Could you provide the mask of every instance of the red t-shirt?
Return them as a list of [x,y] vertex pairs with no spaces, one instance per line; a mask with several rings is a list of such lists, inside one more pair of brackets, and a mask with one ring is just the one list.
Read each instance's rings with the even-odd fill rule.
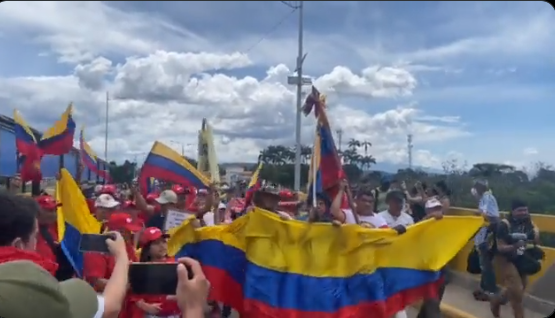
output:
[[[96,279],[109,279],[112,273],[115,266],[115,259],[113,256],[99,253],[87,252],[84,255],[84,266],[83,275],[85,279],[91,283]],[[128,257],[130,261],[137,261],[135,250],[131,244],[127,244],[126,246]]]
[[93,199],[86,199],[86,200],[90,213],[94,215],[95,213],[95,200]]
[[[57,262],[57,259],[50,246],[41,234],[37,235],[36,252],[43,257],[52,261],[53,262]],[[58,240],[57,225],[53,224],[47,227],[47,229],[55,243],[58,244]]]
[[[129,295],[129,313],[128,318],[144,318],[145,314],[142,310],[137,307],[135,303],[140,300],[142,300],[149,304],[153,304],[160,303],[161,311],[155,316],[163,317],[173,315],[177,315],[181,312],[175,300],[168,300],[166,295]],[[173,263],[175,262],[174,258],[167,257],[165,262],[169,263]]]

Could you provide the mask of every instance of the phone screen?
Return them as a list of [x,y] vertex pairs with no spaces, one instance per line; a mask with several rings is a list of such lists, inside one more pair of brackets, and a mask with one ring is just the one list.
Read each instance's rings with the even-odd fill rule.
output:
[[175,295],[178,281],[177,272],[177,263],[134,263],[130,265],[129,272],[129,281],[133,294],[166,295]]
[[109,253],[109,250],[106,241],[109,236],[100,234],[82,234],[79,245],[79,250],[83,252],[92,252],[105,253]]

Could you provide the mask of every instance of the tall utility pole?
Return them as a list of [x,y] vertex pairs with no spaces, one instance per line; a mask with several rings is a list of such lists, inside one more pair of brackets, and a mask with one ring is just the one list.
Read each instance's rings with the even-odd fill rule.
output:
[[340,128],[336,130],[336,131],[338,138],[338,151],[341,152],[342,138],[343,134],[343,130]]
[[311,85],[312,81],[310,77],[304,78],[303,75],[303,71],[302,67],[306,55],[303,51],[303,44],[304,20],[303,9],[304,1],[298,1],[296,6],[292,5],[285,1],[280,2],[293,9],[298,10],[298,53],[296,61],[296,76],[288,76],[287,81],[289,85],[296,85],[296,109],[295,150],[295,159],[294,182],[294,191],[300,191],[301,157],[301,131],[302,109],[302,85]]
[[296,85],[296,114],[295,145],[295,159],[294,182],[294,190],[299,192],[300,188],[301,160],[301,130],[302,110],[301,112],[302,104],[302,85],[310,85],[312,82],[310,78],[303,78],[302,66],[306,56],[303,52],[303,36],[304,28],[303,24],[304,20],[303,13],[303,1],[299,1],[296,7],[284,1],[282,3],[294,9],[298,10],[298,53],[296,61],[296,76],[288,76],[288,84],[292,85]]
[[105,140],[104,159],[107,164],[108,162],[108,147],[109,121],[109,102],[110,100],[109,93],[107,90],[106,95],[105,115]]
[[412,134],[408,134],[407,138],[407,142],[408,160],[408,168],[411,169],[412,169],[413,165],[412,164],[412,154],[413,146],[412,141],[413,136]]
[[299,1],[298,10],[299,15],[298,38],[298,52],[296,70],[297,68],[297,95],[296,130],[296,150],[295,157],[294,190],[299,192],[300,188],[301,160],[301,114],[302,100],[301,102],[302,94],[302,75],[303,53],[303,35],[304,31],[303,20],[303,1]]

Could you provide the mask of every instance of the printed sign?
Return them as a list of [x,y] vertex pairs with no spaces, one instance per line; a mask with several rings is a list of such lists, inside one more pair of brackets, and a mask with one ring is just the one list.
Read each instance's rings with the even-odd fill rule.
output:
[[164,229],[165,231],[169,231],[171,229],[179,226],[185,221],[193,215],[191,214],[180,211],[174,210],[169,210],[166,216],[165,224],[164,225]]

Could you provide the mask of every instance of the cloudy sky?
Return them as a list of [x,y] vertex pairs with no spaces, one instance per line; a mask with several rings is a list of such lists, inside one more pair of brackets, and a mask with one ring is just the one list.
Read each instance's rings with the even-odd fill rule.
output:
[[[11,115],[16,107],[33,127],[43,130],[58,117],[70,101],[74,102],[76,123],[86,125],[87,139],[99,155],[104,153],[105,94],[110,91],[109,159],[142,159],[154,140],[160,140],[193,155],[196,150],[196,132],[205,116],[217,132],[216,148],[221,161],[255,161],[261,148],[270,144],[293,144],[295,125],[295,91],[285,80],[296,68],[298,14],[279,1],[177,2],[156,1],[68,2],[2,2],[0,13],[0,114]],[[305,73],[313,78],[315,85],[328,95],[328,107],[334,128],[342,127],[344,143],[351,138],[373,142],[372,153],[380,162],[405,165],[407,161],[406,135],[414,134],[414,164],[438,168],[446,158],[461,158],[470,162],[509,162],[519,166],[538,160],[555,163],[555,55],[555,11],[545,2],[405,2],[305,1]],[[302,141],[309,144],[313,137],[314,118],[303,119]]]

